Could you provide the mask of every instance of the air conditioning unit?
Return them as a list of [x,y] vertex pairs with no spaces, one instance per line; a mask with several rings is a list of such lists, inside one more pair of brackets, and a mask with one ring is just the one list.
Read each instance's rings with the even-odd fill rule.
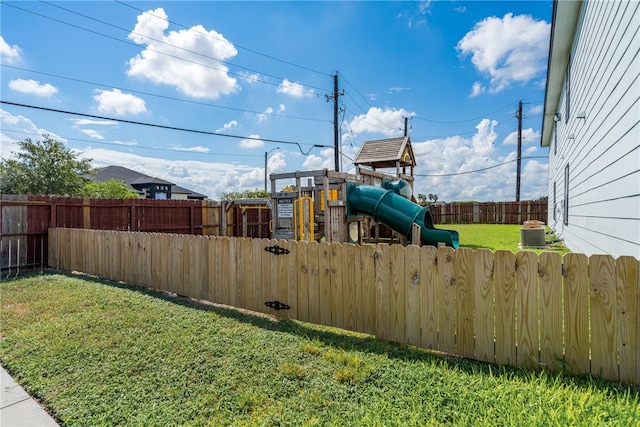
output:
[[521,228],[521,247],[542,247],[546,246],[545,237],[545,227],[540,227],[538,228]]

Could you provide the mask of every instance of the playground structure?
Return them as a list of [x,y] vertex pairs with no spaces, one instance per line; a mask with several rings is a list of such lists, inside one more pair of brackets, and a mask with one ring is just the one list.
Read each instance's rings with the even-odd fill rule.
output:
[[[271,174],[272,239],[312,240],[332,242],[369,243],[381,242],[458,247],[458,232],[435,229],[428,208],[417,205],[413,196],[413,170],[415,163],[409,137],[369,141],[363,144],[354,162],[356,166],[355,174],[342,173],[327,170],[299,171],[288,173]],[[395,167],[396,174],[392,175],[380,172],[376,169]],[[285,180],[292,184],[282,186],[278,184]],[[406,174],[406,167],[410,167],[410,174]]]

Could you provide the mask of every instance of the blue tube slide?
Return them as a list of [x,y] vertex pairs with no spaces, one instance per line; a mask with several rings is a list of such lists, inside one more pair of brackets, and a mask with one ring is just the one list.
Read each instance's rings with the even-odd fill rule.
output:
[[347,205],[348,215],[366,215],[371,217],[375,220],[384,224],[401,234],[407,236],[411,235],[412,224],[418,224],[421,228],[421,240],[423,244],[435,246],[442,242],[451,247],[458,248],[459,244],[459,236],[457,231],[436,229],[433,224],[429,210],[397,194],[392,190],[370,185],[351,183],[347,182]]

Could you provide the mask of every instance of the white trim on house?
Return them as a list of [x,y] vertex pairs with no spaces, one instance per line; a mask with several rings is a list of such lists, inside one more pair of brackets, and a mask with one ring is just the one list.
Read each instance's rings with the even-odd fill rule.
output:
[[599,253],[610,254],[614,256],[629,255],[640,258],[640,2],[632,0],[616,1],[593,0],[583,2],[555,1],[541,146],[549,146],[549,195],[556,189],[555,203],[549,198],[549,224],[571,250],[589,255]]

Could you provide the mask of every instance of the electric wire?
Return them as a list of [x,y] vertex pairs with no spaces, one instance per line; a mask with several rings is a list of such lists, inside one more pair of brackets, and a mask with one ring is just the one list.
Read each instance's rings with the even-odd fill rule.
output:
[[[194,150],[171,148],[165,148],[128,144],[119,143],[115,141],[111,141],[89,140],[85,139],[68,137],[63,135],[56,135],[62,138],[71,141],[112,146],[117,147],[128,147],[138,149],[150,150],[168,152],[181,152],[183,153],[194,152]],[[256,157],[263,158],[264,154],[249,154],[227,153],[222,153],[197,151],[198,155],[224,156],[243,157]],[[35,136],[41,136],[43,135],[36,132],[30,132],[3,128],[2,131],[7,132],[23,134]]]
[[[518,161],[518,159],[514,159],[505,162],[484,168],[468,171],[455,173],[445,174],[418,174],[414,173],[414,176],[421,177],[445,177],[456,176],[475,173],[481,172],[492,169],[512,163]],[[527,157],[521,157],[521,160],[536,159],[548,159],[544,156],[529,156]]]
[[113,88],[132,93],[164,99],[197,105],[234,111],[258,115],[264,115],[291,119],[331,123],[330,120],[305,117],[293,116],[277,113],[272,113],[255,111],[238,108],[224,106],[198,101],[184,99],[163,95],[110,85],[89,81],[77,78],[62,76],[50,73],[28,69],[0,63],[0,66],[13,69],[27,72],[76,82],[91,85],[109,88]]
[[[145,49],[152,52],[206,68],[217,71],[220,71],[232,75],[241,79],[247,79],[274,86],[279,87],[280,84],[267,81],[256,78],[252,78],[245,75],[233,72],[226,69],[219,68],[199,62],[188,59],[152,48],[148,46]],[[139,45],[133,42],[131,42],[74,24],[67,22],[48,16],[26,9],[17,6],[9,3],[2,3],[6,5],[25,12],[29,13],[78,29],[129,45],[140,49]],[[308,91],[300,89],[291,89],[310,94],[315,94],[315,91]],[[301,85],[324,91],[327,89],[305,85],[301,83]],[[205,55],[201,55],[218,62],[221,62],[214,58]],[[181,47],[173,46],[177,49],[182,49]]]
[[[130,34],[134,34],[176,49],[207,58],[229,66],[260,74],[265,76],[281,80],[284,80],[284,78],[262,72],[246,67],[230,63],[230,62],[195,51],[171,44],[161,40],[115,25],[100,19],[65,8],[57,4],[52,3],[42,0],[38,0],[42,3],[94,21],[112,27]],[[325,91],[326,89],[309,85],[303,84],[303,86]],[[262,80],[248,76],[242,76],[246,79],[263,82]],[[304,93],[314,93],[307,91],[292,88],[292,90]],[[205,33],[197,32],[196,30],[196,34],[205,35]],[[225,39],[210,37],[221,41]],[[227,43],[233,45],[233,44],[227,41]]]
[[[331,77],[331,75],[325,72],[316,70],[312,68],[304,66],[269,55],[234,43],[233,46],[252,53],[278,62],[322,75]],[[141,9],[118,0],[114,2],[154,17],[158,19],[165,19],[155,15],[149,11],[145,11]],[[195,30],[184,25],[171,20],[166,19],[166,21],[174,25],[181,27],[190,31],[195,31]],[[197,34],[205,35],[214,39],[231,44],[229,41],[211,36],[210,34],[198,32],[196,30]]]
[[[104,120],[114,121],[118,122],[176,131],[186,132],[213,136],[224,137],[247,140],[255,140],[259,141],[293,145],[297,146],[300,151],[304,156],[308,155],[313,148],[332,148],[332,146],[313,144],[306,144],[297,142],[248,136],[242,136],[217,132],[208,131],[184,128],[129,120],[68,111],[13,102],[0,99],[0,103],[15,106],[65,114]],[[306,152],[302,149],[302,145],[311,146]]]

